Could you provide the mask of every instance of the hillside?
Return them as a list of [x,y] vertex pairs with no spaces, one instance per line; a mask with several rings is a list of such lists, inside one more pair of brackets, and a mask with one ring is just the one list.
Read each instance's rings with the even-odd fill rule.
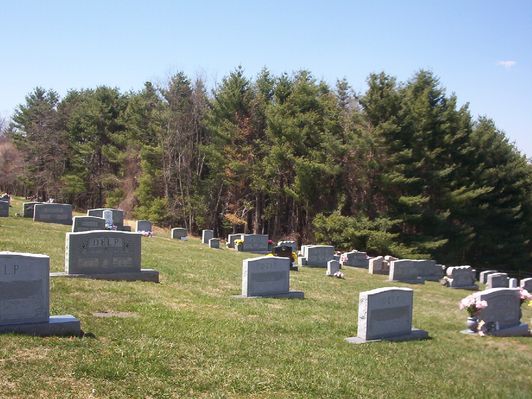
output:
[[[72,314],[81,320],[85,338],[42,338],[10,335],[0,336],[0,397],[85,398],[175,397],[208,398],[331,398],[335,397],[442,398],[529,398],[532,391],[532,338],[481,338],[461,335],[467,315],[456,306],[469,291],[447,289],[431,281],[424,285],[392,284],[414,288],[414,326],[429,331],[431,339],[423,341],[350,345],[344,342],[345,337],[355,335],[359,292],[390,285],[384,276],[370,275],[363,269],[344,268],[345,280],[324,277],[324,269],[305,268],[291,274],[291,288],[305,291],[305,300],[260,299],[240,300],[231,297],[240,292],[242,260],[250,255],[222,249],[209,249],[193,237],[188,241],[171,240],[167,231],[160,230],[153,238],[143,238],[143,267],[158,269],[161,274],[161,283],[119,282],[73,279],[53,279],[51,285],[51,315]],[[14,216],[20,209],[20,201],[15,201],[9,218],[0,218],[0,250],[40,253],[50,255],[52,271],[63,271],[65,234],[69,226],[40,223]],[[523,322],[532,322],[532,307],[523,306]]]

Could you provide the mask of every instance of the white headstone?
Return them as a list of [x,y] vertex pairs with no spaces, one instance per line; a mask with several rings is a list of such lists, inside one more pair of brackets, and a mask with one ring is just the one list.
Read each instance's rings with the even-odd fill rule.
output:
[[510,278],[509,281],[509,288],[518,288],[518,279],[516,278]]
[[107,229],[111,229],[114,225],[113,220],[113,214],[112,210],[107,209],[102,211],[102,215],[104,220],[105,220],[105,224]]

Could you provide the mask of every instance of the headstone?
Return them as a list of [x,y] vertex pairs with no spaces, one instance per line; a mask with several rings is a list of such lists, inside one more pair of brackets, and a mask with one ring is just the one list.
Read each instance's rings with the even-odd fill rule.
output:
[[0,217],[8,217],[9,215],[9,202],[0,200]]
[[241,298],[260,297],[302,298],[305,296],[302,291],[289,291],[290,277],[290,261],[288,258],[271,256],[264,256],[255,258],[247,259],[243,261],[242,281],[242,293]]
[[487,284],[487,278],[489,274],[498,273],[498,271],[494,270],[485,270],[487,271],[482,271],[479,276],[479,279],[480,283],[485,284]]
[[340,264],[338,261],[334,260],[331,260],[327,262],[327,268],[326,275],[329,276],[334,276],[335,274],[336,273],[340,271]]
[[100,230],[85,232],[67,233],[65,245],[65,273],[52,273],[52,277],[73,277],[130,281],[135,280],[142,281],[159,282],[159,274],[156,270],[148,269],[141,269],[141,234],[119,231]]
[[417,263],[418,275],[424,280],[435,281],[439,281],[443,278],[444,274],[444,267],[438,264],[433,260],[418,260]]
[[235,246],[235,241],[237,240],[241,240],[243,234],[239,234],[229,234],[227,240],[227,247],[230,248],[234,248]]
[[243,241],[242,251],[244,252],[269,253],[268,235],[256,234],[242,234],[241,238]]
[[39,202],[25,202],[24,204],[23,202],[23,207],[22,214],[23,212],[23,217],[28,218],[33,218],[34,212],[34,207],[35,205],[41,203]]
[[507,274],[505,273],[493,273],[488,275],[487,284],[487,285],[486,289],[501,288],[508,288],[509,286],[509,279]]
[[389,281],[397,281],[409,283],[424,283],[424,279],[420,277],[418,265],[420,261],[416,260],[404,259],[396,260],[391,262],[389,274]]
[[212,238],[213,238],[214,233],[213,230],[202,230],[202,243],[204,244],[208,244],[208,241]]
[[220,239],[218,238],[211,238],[208,243],[209,247],[209,248],[213,248],[218,249],[220,248]]
[[526,290],[530,293],[532,293],[532,278],[526,278],[520,280],[520,287]]
[[110,230],[115,226],[113,222],[113,211],[108,209],[102,211],[102,216],[105,221],[105,227]]
[[356,251],[358,250],[353,250],[353,251],[342,254],[341,259],[342,266],[349,266],[367,268],[369,267],[369,259],[366,252]]
[[113,225],[117,226],[117,230],[121,230],[124,225],[124,211],[120,210],[121,209],[107,208],[97,208],[93,209],[89,209],[87,212],[87,216],[89,216],[104,217],[103,212],[106,210],[110,210],[112,213],[112,221]]
[[9,206],[10,204],[11,197],[6,193],[7,194],[0,195],[0,201],[3,201],[8,202]]
[[43,336],[50,335],[80,335],[80,321],[70,315],[49,317],[49,257],[45,255],[30,254],[26,253],[6,252],[1,251],[0,256],[0,333],[8,333],[12,332]]
[[509,288],[518,288],[518,279],[516,278],[510,278],[509,281]]
[[152,224],[150,221],[146,220],[137,220],[136,222],[136,226],[135,231],[138,232],[152,232],[153,228]]
[[88,216],[74,216],[72,224],[72,232],[80,232],[98,230],[105,230],[105,221],[103,218]]
[[412,328],[413,298],[413,290],[408,288],[386,287],[360,293],[359,297],[357,337],[346,338],[347,342],[352,343],[362,343],[383,340],[406,340],[423,339],[428,337],[428,332]]
[[46,203],[42,203],[38,204],[35,204],[34,208],[33,221],[71,225],[72,223],[72,205],[68,204]]
[[289,246],[292,248],[292,252],[298,253],[297,252],[297,241],[283,240],[277,243],[277,246]]
[[[519,289],[509,288],[491,288],[474,294],[479,300],[487,302],[487,307],[481,310],[477,316],[480,322],[484,322],[487,334],[497,336],[529,336],[528,325],[521,323],[521,306]],[[465,329],[462,333],[473,334],[477,334]]]
[[478,287],[475,283],[475,273],[471,266],[456,266],[447,268],[446,272],[447,276],[444,277],[444,281],[450,288],[465,289],[478,289]]
[[372,258],[369,260],[369,264],[368,273],[371,274],[387,274],[384,265],[384,259],[381,255],[377,257]]
[[303,256],[298,259],[300,265],[312,266],[317,267],[327,267],[327,262],[334,259],[334,247],[326,245],[306,245],[302,246],[302,250]]
[[187,235],[187,229],[185,228],[178,227],[176,228],[172,228],[171,231],[171,238],[174,239],[186,239]]

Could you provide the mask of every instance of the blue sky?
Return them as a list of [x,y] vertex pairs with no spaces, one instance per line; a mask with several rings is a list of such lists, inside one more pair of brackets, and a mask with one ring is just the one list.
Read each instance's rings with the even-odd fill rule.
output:
[[532,1],[430,1],[251,1],[57,1],[0,1],[0,29],[1,45],[0,80],[0,116],[7,117],[35,86],[53,88],[63,95],[71,88],[88,88],[104,84],[127,90],[141,88],[146,80],[161,82],[175,71],[181,70],[192,76],[200,73],[212,87],[239,64],[252,77],[265,65],[275,74],[307,68],[317,77],[331,83],[345,76],[357,92],[365,91],[368,73],[384,71],[405,82],[420,68],[433,70],[449,93],[455,92],[461,104],[469,102],[472,114],[490,116],[524,154],[532,158]]

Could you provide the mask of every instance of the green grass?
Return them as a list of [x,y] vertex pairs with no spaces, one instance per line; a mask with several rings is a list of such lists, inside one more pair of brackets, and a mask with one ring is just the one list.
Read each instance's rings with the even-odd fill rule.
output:
[[[71,279],[53,279],[51,285],[51,311],[53,315],[72,314],[81,320],[83,330],[94,334],[94,338],[44,338],[15,335],[0,335],[0,397],[77,398],[390,398],[532,398],[532,338],[482,338],[461,335],[459,331],[465,327],[466,313],[458,310],[457,303],[468,291],[452,290],[431,282],[421,285],[393,284],[414,288],[414,326],[429,331],[431,339],[423,341],[350,345],[344,342],[345,337],[356,335],[358,296],[361,291],[390,285],[384,276],[373,276],[360,269],[346,268],[344,280],[324,277],[324,269],[305,269],[291,274],[291,288],[305,291],[305,300],[268,299],[240,300],[231,297],[240,293],[242,259],[250,256],[231,251],[209,249],[196,239],[185,241],[170,240],[167,233],[153,238],[143,238],[143,267],[158,269],[161,274],[161,284]],[[10,218],[0,218],[0,249],[49,254],[53,271],[63,270],[66,226],[38,223],[14,215],[21,207],[16,200]],[[523,306],[523,321],[531,322],[532,308]],[[98,317],[96,312],[108,312],[119,317]]]

